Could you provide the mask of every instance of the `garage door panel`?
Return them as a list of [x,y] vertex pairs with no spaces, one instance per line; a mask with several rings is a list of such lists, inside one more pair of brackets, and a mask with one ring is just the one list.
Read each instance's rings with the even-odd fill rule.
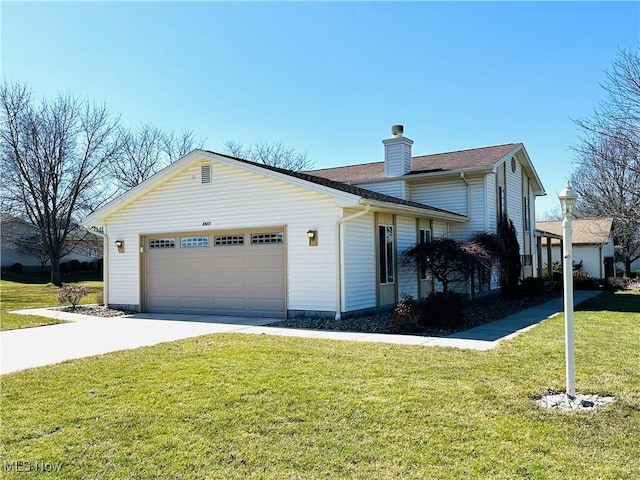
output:
[[219,254],[215,251],[216,255],[214,257],[214,268],[219,269],[236,268],[240,268],[244,269],[246,264],[246,259],[244,254],[230,254],[226,252],[222,252]]
[[219,291],[223,291],[228,288],[235,289],[242,289],[246,288],[247,280],[245,276],[234,273],[230,273],[225,276],[222,272],[218,272],[218,274],[215,274],[212,279],[212,285],[213,289]]
[[210,303],[208,295],[206,296],[183,296],[179,297],[178,305],[180,309],[198,309],[203,311],[207,311],[210,307]]
[[153,304],[157,308],[161,309],[174,308],[177,303],[177,296],[173,295],[153,295],[149,297],[149,302]]
[[250,309],[256,311],[271,311],[284,310],[284,301],[271,298],[251,298],[249,304]]
[[[284,243],[258,244],[247,243],[242,245],[217,244],[212,240],[206,245],[183,247],[179,241],[175,241],[175,248],[148,248],[146,257],[145,308],[149,311],[173,313],[204,313],[236,315],[254,315],[284,317],[285,310]],[[157,238],[185,237],[185,235],[166,234]],[[215,231],[197,235],[209,235],[210,239],[217,238]],[[248,240],[251,231],[242,233]]]
[[197,256],[193,256],[183,257],[180,260],[181,263],[180,268],[181,271],[200,271],[204,267],[210,268],[209,265],[210,261],[208,256],[204,255]]
[[243,312],[247,310],[247,302],[246,298],[242,297],[235,297],[231,296],[227,297],[221,296],[216,296],[213,302],[213,307],[216,309],[231,311]]
[[264,269],[274,269],[283,264],[283,258],[282,254],[258,254],[250,257],[250,268],[259,270]]

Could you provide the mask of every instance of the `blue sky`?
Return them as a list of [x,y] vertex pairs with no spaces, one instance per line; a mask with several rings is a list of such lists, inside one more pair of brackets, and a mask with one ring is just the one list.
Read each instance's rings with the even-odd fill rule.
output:
[[4,2],[1,6],[1,66],[3,78],[28,83],[39,97],[68,92],[105,104],[128,125],[147,121],[168,129],[192,130],[208,149],[221,151],[225,141],[282,141],[308,154],[318,168],[383,160],[382,139],[390,137],[390,125],[404,123],[406,136],[414,140],[413,153],[419,155],[514,142],[523,142],[549,195],[537,201],[538,215],[557,206],[557,195],[572,170],[573,154],[569,147],[577,142],[578,130],[571,119],[588,116],[606,96],[600,85],[621,49],[637,48],[640,40],[640,2],[628,2],[90,2]]

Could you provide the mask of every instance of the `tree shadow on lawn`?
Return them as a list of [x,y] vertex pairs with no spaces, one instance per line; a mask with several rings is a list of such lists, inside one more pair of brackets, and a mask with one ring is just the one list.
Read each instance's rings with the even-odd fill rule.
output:
[[[35,285],[44,285],[50,283],[50,272],[25,272],[17,273],[5,271],[1,271],[1,279],[15,283]],[[72,283],[88,281],[103,281],[102,272],[73,272],[66,274],[62,274],[61,277],[63,283]]]
[[578,305],[575,310],[578,311],[589,311],[593,312],[602,311],[635,313],[640,313],[640,294],[631,292],[616,292],[606,291]]

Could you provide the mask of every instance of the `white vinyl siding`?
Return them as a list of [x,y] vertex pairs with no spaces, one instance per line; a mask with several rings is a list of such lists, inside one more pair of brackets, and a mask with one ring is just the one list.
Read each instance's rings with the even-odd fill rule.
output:
[[407,198],[405,180],[393,180],[395,181],[379,182],[357,184],[358,187],[367,189],[375,192],[392,196],[403,199]]
[[469,205],[470,209],[468,213],[469,221],[465,223],[451,225],[451,236],[459,240],[464,241],[468,239],[476,233],[489,230],[486,217],[485,204],[486,193],[485,188],[484,176],[478,176],[467,178],[469,185],[468,190],[470,198]]
[[417,290],[418,285],[417,272],[412,266],[403,265],[403,258],[402,253],[408,249],[416,245],[417,234],[416,231],[416,219],[407,217],[402,217],[398,216],[396,219],[397,235],[398,280],[398,290],[399,296],[406,294],[410,295],[416,298],[418,293]]
[[467,195],[467,185],[459,178],[443,181],[435,181],[431,180],[424,183],[414,183],[411,187],[411,200],[416,202],[443,209],[464,215],[468,214]]
[[[601,251],[601,247],[597,245],[573,245],[572,249],[573,263],[576,264],[583,262],[582,271],[587,273],[595,279],[599,279],[604,277],[604,257]],[[561,251],[559,246],[552,246],[552,262],[561,262]],[[546,264],[546,247],[543,245],[544,257],[543,264]]]
[[522,187],[523,182],[521,165],[519,161],[515,161],[516,169],[515,173],[511,169],[511,159],[506,159],[506,184],[507,206],[507,213],[508,217],[514,224],[517,234],[518,241],[520,245],[520,253],[524,255],[524,243],[522,201],[523,194]]
[[[361,216],[343,224],[343,260],[344,296],[342,303],[344,312],[376,307],[376,261],[374,235],[375,218],[373,213]],[[356,212],[351,210],[345,210],[345,216]]]
[[[342,209],[335,206],[335,200],[329,196],[227,165],[211,163],[212,185],[201,185],[200,180],[200,164],[193,165],[107,218],[106,231],[109,237],[109,302],[113,304],[140,305],[140,254],[137,247],[141,235],[161,234],[165,232],[187,232],[233,230],[281,225],[286,226],[285,252],[287,287],[287,309],[299,310],[335,311],[336,289],[335,224],[342,215]],[[317,247],[309,248],[306,232],[310,229],[318,230],[320,239]],[[118,253],[111,239],[125,240],[127,247],[125,253]]]
[[448,236],[448,227],[447,223],[439,221],[434,221],[433,223],[432,238],[435,239],[443,238]]

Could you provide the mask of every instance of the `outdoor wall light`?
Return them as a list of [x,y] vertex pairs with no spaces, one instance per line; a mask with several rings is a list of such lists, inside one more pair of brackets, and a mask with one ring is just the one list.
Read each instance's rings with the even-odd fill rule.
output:
[[309,246],[317,246],[318,244],[318,234],[317,230],[311,230],[311,229],[307,231],[307,235],[309,242]]
[[117,248],[119,253],[123,253],[124,251],[124,243],[126,243],[122,240],[116,240],[114,243]]

